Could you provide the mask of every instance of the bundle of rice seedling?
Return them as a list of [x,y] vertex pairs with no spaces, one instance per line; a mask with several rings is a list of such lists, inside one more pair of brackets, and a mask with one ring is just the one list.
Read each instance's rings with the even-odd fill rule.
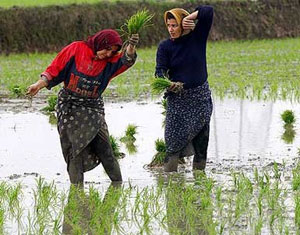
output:
[[163,165],[166,154],[166,146],[164,140],[160,139],[157,139],[155,142],[155,147],[157,152],[156,153],[153,158],[151,162],[148,166],[151,167],[158,167]]
[[124,143],[127,142],[134,142],[136,140],[135,136],[137,133],[137,126],[133,124],[129,124],[126,129],[125,134],[120,140],[120,141]]
[[154,14],[150,14],[148,10],[144,9],[144,10],[139,11],[135,14],[130,17],[120,28],[121,33],[122,31],[122,36],[124,36],[128,38],[133,34],[136,34],[140,32],[141,30],[142,29],[151,25],[151,19],[153,18]]
[[159,94],[163,92],[168,88],[170,87],[171,83],[171,81],[163,78],[156,78],[151,84],[152,92],[155,94]]
[[110,141],[114,156],[118,159],[126,157],[125,156],[125,154],[124,153],[120,152],[120,146],[117,141],[117,140],[114,136],[110,135],[109,137]]

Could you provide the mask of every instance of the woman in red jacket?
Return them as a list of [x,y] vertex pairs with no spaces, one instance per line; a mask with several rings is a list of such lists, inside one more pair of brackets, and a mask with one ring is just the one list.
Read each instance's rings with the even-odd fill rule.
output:
[[45,71],[41,74],[41,78],[35,83],[29,86],[28,90],[28,94],[32,96],[36,95],[40,89],[45,88],[50,89],[63,81],[63,88],[59,91],[58,98],[57,109],[58,127],[63,155],[66,162],[71,184],[83,185],[84,177],[83,173],[92,169],[102,163],[105,170],[112,181],[122,181],[121,171],[118,163],[113,154],[108,131],[104,116],[104,106],[102,98],[102,94],[105,89],[112,78],[125,71],[134,64],[136,57],[136,52],[135,47],[139,39],[138,35],[132,35],[127,46],[126,45],[121,53],[122,41],[119,34],[115,30],[108,29],[100,31],[85,41],[76,41],[63,48]]

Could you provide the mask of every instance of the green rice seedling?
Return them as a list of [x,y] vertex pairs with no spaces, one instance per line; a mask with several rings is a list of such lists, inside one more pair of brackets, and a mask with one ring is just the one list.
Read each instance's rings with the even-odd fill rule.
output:
[[26,93],[26,87],[25,87],[21,85],[12,85],[11,87],[10,85],[10,90],[11,94],[15,97],[24,97]]
[[285,124],[289,124],[290,125],[295,123],[296,119],[293,111],[291,110],[285,110],[281,115],[281,117]]
[[15,186],[17,187],[13,187],[11,186],[8,191],[8,202],[10,214],[13,216],[11,217],[17,217],[18,212],[17,214],[19,207],[20,209],[20,201],[22,193],[21,184],[19,183]]
[[50,112],[48,115],[49,119],[49,123],[52,125],[57,125],[57,118],[54,112]]
[[134,142],[136,139],[135,135],[137,134],[137,126],[133,124],[128,124],[127,128],[126,129],[125,134],[124,136],[120,138],[120,141],[124,143],[129,142]]
[[110,135],[109,137],[111,146],[112,146],[113,153],[116,158],[119,159],[124,157],[125,155],[124,153],[120,152],[120,146],[117,140],[114,136]]
[[48,106],[44,108],[43,107],[43,111],[51,112],[55,111],[55,108],[57,103],[57,99],[58,99],[56,95],[51,95],[50,97],[49,95],[47,102],[48,100]]
[[135,154],[137,151],[136,147],[134,143],[136,141],[136,137],[135,136],[137,133],[137,126],[133,124],[129,124],[126,129],[125,134],[124,136],[120,138],[120,141],[124,143],[129,154]]
[[4,234],[4,229],[5,215],[5,211],[1,204],[0,205],[0,234]]
[[300,166],[299,162],[293,170],[292,168],[292,189],[295,191],[299,191],[300,189]]
[[148,166],[150,167],[154,167],[163,165],[166,154],[166,147],[165,143],[163,139],[158,139],[155,141],[155,145],[156,153],[153,158],[151,162]]
[[154,14],[150,14],[148,10],[144,9],[137,12],[128,19],[120,28],[122,35],[128,38],[133,34],[141,33],[139,32],[144,28],[152,25],[151,22],[152,17],[153,19]]
[[294,220],[297,227],[299,227],[300,225],[300,195],[298,191],[294,196],[295,208],[295,216]]
[[161,78],[156,78],[152,81],[151,85],[152,93],[155,94],[160,94],[170,87],[171,83],[171,81],[167,79]]
[[275,179],[280,179],[281,175],[281,173],[278,167],[278,166],[277,162],[274,162],[273,169],[273,171]]

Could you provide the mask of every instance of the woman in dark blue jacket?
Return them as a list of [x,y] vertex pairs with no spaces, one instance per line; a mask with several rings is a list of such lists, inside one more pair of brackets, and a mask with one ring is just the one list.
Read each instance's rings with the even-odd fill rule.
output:
[[[165,12],[164,18],[170,37],[170,38],[161,42],[158,48],[156,58],[156,76],[172,80],[172,84],[166,93],[167,101],[167,110],[166,117],[165,138],[167,153],[164,167],[166,172],[177,171],[178,159],[183,156],[187,146],[191,143],[194,149],[193,169],[197,169],[204,170],[206,164],[209,135],[209,126],[212,110],[212,106],[211,94],[207,80],[206,47],[208,35],[212,24],[213,16],[213,8],[209,6],[198,6],[194,12],[190,14],[182,8],[176,8]],[[178,85],[183,82],[183,89],[180,90]]]

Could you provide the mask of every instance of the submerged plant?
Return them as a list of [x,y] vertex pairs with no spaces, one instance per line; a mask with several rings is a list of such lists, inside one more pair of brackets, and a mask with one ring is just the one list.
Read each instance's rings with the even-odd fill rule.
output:
[[144,9],[137,12],[133,15],[120,27],[120,31],[122,32],[124,36],[129,38],[132,34],[136,34],[140,32],[142,29],[151,25],[151,19],[153,18],[154,14],[150,14],[148,10]]
[[164,161],[166,154],[166,147],[165,143],[163,139],[157,139],[155,142],[155,148],[157,152],[156,153],[153,158],[151,162],[148,166],[150,167],[161,166],[164,162]]
[[290,124],[288,125],[294,124],[296,120],[295,117],[294,112],[291,110],[288,110],[284,111],[281,115],[281,117],[285,124],[287,125]]

